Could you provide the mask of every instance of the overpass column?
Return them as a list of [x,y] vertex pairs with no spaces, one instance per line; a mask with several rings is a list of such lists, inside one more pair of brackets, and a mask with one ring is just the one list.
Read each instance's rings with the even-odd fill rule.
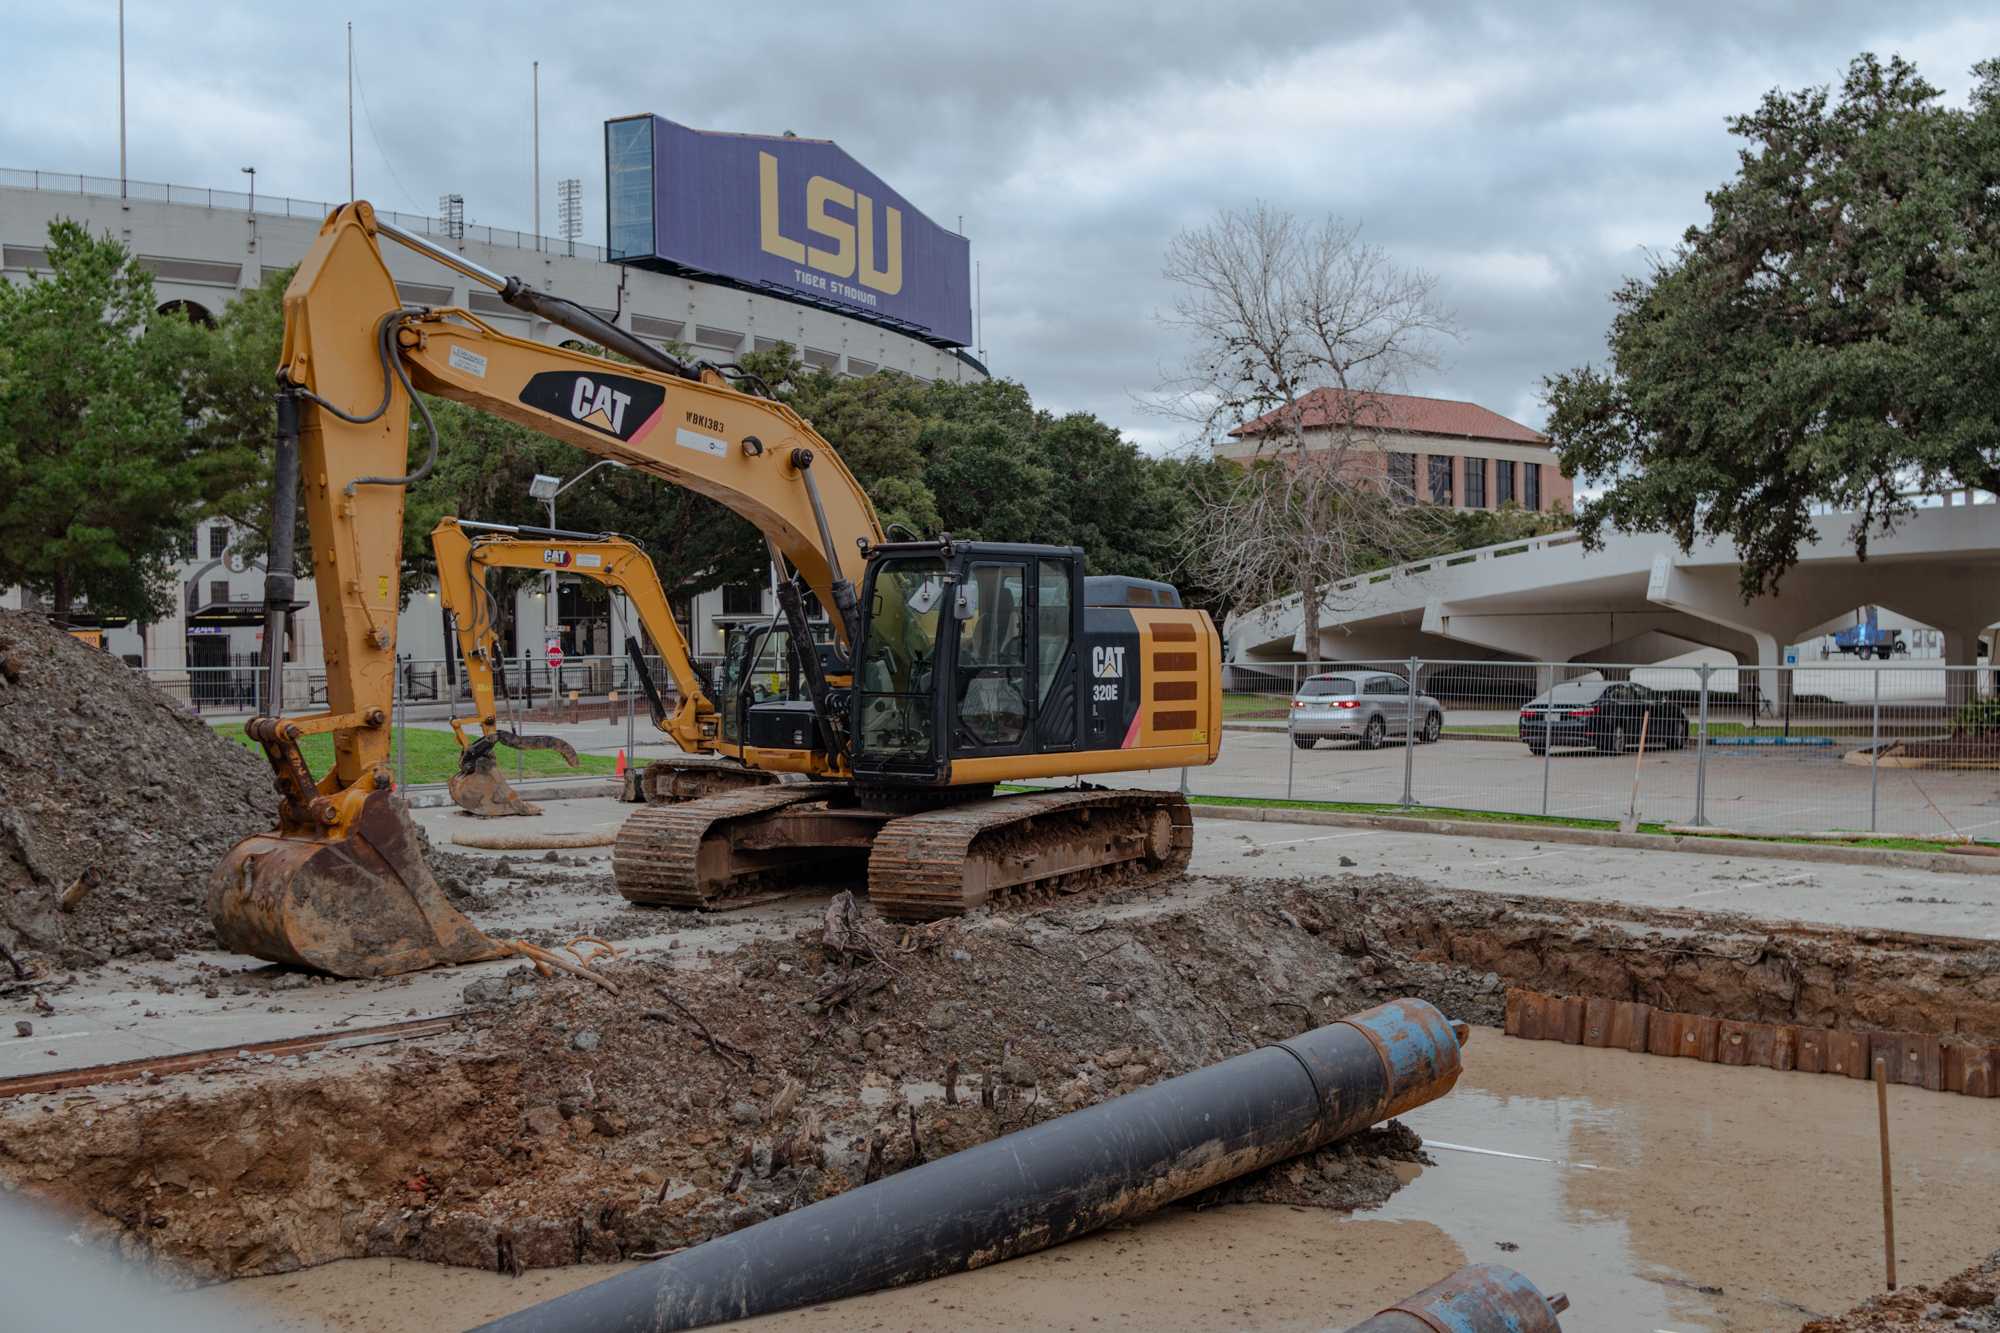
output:
[[[1968,668],[1976,666],[1980,638],[1984,626],[1974,626],[1969,628],[1946,628],[1942,630],[1944,659],[1947,667]],[[1945,693],[1947,705],[1956,708],[1980,693],[1978,673],[1967,670],[1946,672]]]
[[1782,669],[1782,646],[1775,634],[1751,629],[1750,634],[1755,644],[1758,664],[1757,679],[1758,715],[1778,715],[1783,713],[1792,693],[1792,673]]

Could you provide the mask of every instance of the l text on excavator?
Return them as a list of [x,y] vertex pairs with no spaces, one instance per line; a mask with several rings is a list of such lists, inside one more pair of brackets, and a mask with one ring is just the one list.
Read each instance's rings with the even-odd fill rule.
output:
[[[865,492],[829,445],[786,405],[731,385],[718,367],[688,365],[584,309],[390,226],[359,201],[329,217],[286,293],[266,636],[267,670],[278,673],[291,588],[293,506],[302,480],[328,672],[326,712],[254,718],[246,729],[266,750],[282,796],[277,830],[239,842],[211,877],[209,913],[226,947],[347,976],[375,976],[491,956],[496,946],[446,901],[423,862],[413,823],[392,789],[388,758],[404,491],[431,468],[438,442],[418,389],[488,411],[715,500],[751,523],[767,541],[805,698],[764,700],[724,683],[716,736],[746,767],[808,779],[641,808],[626,820],[613,849],[618,890],[631,901],[712,909],[811,877],[863,876],[876,911],[907,920],[958,914],[1005,895],[1063,891],[1184,866],[1192,848],[1192,811],[1177,792],[1087,786],[997,793],[1000,784],[1213,763],[1221,740],[1219,638],[1211,621],[1163,583],[1085,576],[1080,548],[953,540],[888,541]],[[385,236],[499,292],[503,300],[629,359],[630,364],[506,336],[465,310],[404,307],[379,248]],[[302,736],[331,733],[334,765],[315,778],[299,751]],[[431,458],[407,472],[411,409],[424,423]],[[806,594],[827,610],[833,643],[815,646]]]

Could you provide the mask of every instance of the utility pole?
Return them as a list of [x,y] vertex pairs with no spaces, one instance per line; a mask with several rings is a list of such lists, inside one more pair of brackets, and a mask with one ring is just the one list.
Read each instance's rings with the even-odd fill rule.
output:
[[351,20],[346,23],[347,57],[347,125],[349,180],[349,202],[353,200],[356,194],[353,107],[353,55],[352,24]]
[[119,158],[121,201],[128,200],[125,65],[124,20],[124,0],[119,0],[118,9],[118,108],[119,130]]
[[539,61],[534,61],[532,67],[533,173],[533,228],[536,240],[536,251],[541,251],[539,164]]

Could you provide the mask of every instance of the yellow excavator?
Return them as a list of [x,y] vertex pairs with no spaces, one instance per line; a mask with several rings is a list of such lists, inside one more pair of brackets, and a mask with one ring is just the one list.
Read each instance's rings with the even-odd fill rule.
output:
[[[1192,850],[1192,811],[1177,792],[1086,785],[1086,775],[1212,764],[1221,741],[1220,644],[1214,624],[1163,582],[1086,575],[1080,548],[978,541],[888,540],[862,487],[808,423],[731,367],[686,364],[589,311],[388,224],[358,201],[330,215],[286,292],[264,645],[275,701],[292,581],[295,496],[304,492],[327,673],[325,712],[252,718],[246,729],[267,753],[281,797],[276,830],[243,839],[213,872],[207,905],[221,943],[234,950],[345,976],[377,976],[493,956],[499,948],[449,903],[431,875],[388,766],[405,490],[434,466],[438,437],[418,389],[495,414],[720,502],[766,538],[803,699],[762,699],[744,684],[765,645],[746,635],[717,700],[717,738],[749,768],[808,779],[636,809],[614,842],[614,882],[629,901],[703,909],[725,907],[797,884],[863,880],[874,909],[891,918],[929,920],[1009,897],[1074,891],[1184,866]],[[383,260],[384,238],[406,246],[627,361],[512,338],[465,310],[406,307]],[[299,744],[314,733],[332,736],[333,764],[315,777]],[[428,457],[409,468],[411,411],[421,419]],[[1072,787],[1002,792],[1003,783],[1076,777]],[[816,643],[807,598],[826,610],[832,642]]]
[[[452,618],[475,716],[448,720],[461,747],[461,766],[447,784],[455,803],[472,815],[494,817],[537,813],[508,785],[496,762],[496,746],[555,749],[575,765],[574,750],[558,738],[525,735],[501,725],[495,675],[503,670],[496,602],[487,587],[486,572],[493,569],[554,570],[588,579],[624,593],[648,639],[656,646],[675,687],[678,703],[670,713],[636,639],[626,641],[632,676],[647,701],[653,725],[679,747],[683,754],[629,772],[625,800],[671,803],[753,786],[772,785],[791,775],[745,766],[740,743],[720,739],[720,716],[672,612],[652,560],[636,543],[619,535],[478,522],[447,515],[431,532],[443,608]],[[762,662],[753,661],[748,671],[726,669],[725,679],[753,691],[756,702],[803,699],[799,670],[786,652],[787,634],[754,630]],[[479,736],[467,737],[468,724],[477,724]]]

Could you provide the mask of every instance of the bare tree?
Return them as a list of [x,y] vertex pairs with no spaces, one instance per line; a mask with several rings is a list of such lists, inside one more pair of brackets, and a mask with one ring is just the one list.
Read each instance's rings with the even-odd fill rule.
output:
[[1388,421],[1384,394],[1402,387],[1414,371],[1437,368],[1440,343],[1458,336],[1455,317],[1438,302],[1434,276],[1396,265],[1384,250],[1361,240],[1360,227],[1330,216],[1310,226],[1286,211],[1260,204],[1246,210],[1224,210],[1210,224],[1174,236],[1166,253],[1165,276],[1182,290],[1165,322],[1188,335],[1190,355],[1153,401],[1157,411],[1192,423],[1212,445],[1233,428],[1255,424],[1253,458],[1233,487],[1197,507],[1183,535],[1189,564],[1200,580],[1234,604],[1260,604],[1295,591],[1301,595],[1308,656],[1317,649],[1320,606],[1330,585],[1362,569],[1415,556],[1436,536],[1437,519],[1414,504],[1413,488],[1390,475],[1380,437]]

